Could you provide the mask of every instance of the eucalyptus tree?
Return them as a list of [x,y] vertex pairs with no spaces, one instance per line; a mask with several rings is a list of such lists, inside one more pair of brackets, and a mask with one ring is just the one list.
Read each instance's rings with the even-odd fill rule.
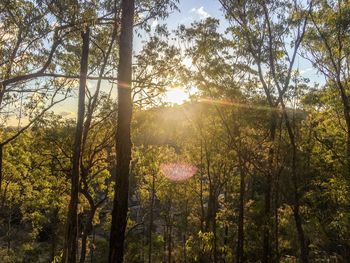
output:
[[307,41],[303,42],[304,51],[303,56],[311,61],[313,66],[325,77],[327,89],[331,92],[335,89],[338,91],[338,95],[343,108],[343,117],[346,127],[346,147],[345,151],[347,172],[346,176],[349,181],[350,169],[350,137],[349,86],[349,79],[350,75],[349,66],[350,53],[349,44],[349,26],[350,22],[348,18],[350,10],[350,4],[346,1],[315,1],[313,11],[310,16],[310,21],[307,34]]
[[[194,23],[189,27],[181,26],[178,32],[178,37],[184,42],[185,50],[185,56],[192,62],[186,69],[186,80],[199,89],[199,102],[212,104],[219,118],[218,120],[224,130],[220,132],[220,129],[216,130],[217,136],[214,141],[224,135],[225,143],[221,151],[233,153],[231,166],[239,166],[240,184],[239,224],[237,224],[238,234],[235,248],[232,254],[236,255],[238,259],[242,261],[244,247],[243,242],[244,230],[245,182],[245,165],[249,158],[242,158],[244,150],[240,145],[243,137],[240,131],[241,124],[238,124],[233,112],[240,111],[239,106],[249,102],[249,98],[244,98],[244,94],[248,97],[252,96],[248,88],[254,84],[249,80],[249,76],[252,72],[244,58],[239,56],[234,49],[234,44],[225,34],[219,33],[219,21],[213,18],[209,18],[200,22]],[[213,215],[209,216],[212,212],[213,204],[217,203],[217,193],[213,195],[213,193],[217,192],[215,184],[211,185],[216,179],[216,177],[220,178],[221,174],[213,174],[209,180],[210,195],[209,199],[212,205],[208,207],[208,217],[211,221],[215,221],[216,213],[219,212],[217,208]],[[204,167],[208,166],[211,161],[207,159],[213,150],[207,149],[207,139],[203,137],[201,145],[201,153],[203,150]],[[227,195],[231,195],[230,187],[226,185],[219,193],[225,192]],[[210,227],[211,223],[207,219],[206,231],[213,231],[215,234],[217,230]],[[198,127],[202,127],[204,120],[200,119],[196,121]],[[234,174],[232,167],[229,173]],[[209,173],[210,169],[202,172]]]
[[[313,150],[322,153],[321,158],[325,160],[324,164],[331,165],[331,169],[335,171],[334,181],[329,181],[328,177],[323,177],[329,170],[321,164],[318,165],[318,170],[319,180],[323,180],[325,185],[337,184],[346,182],[346,187],[341,190],[335,185],[331,189],[339,189],[338,197],[342,199],[338,203],[338,211],[330,214],[325,213],[320,217],[322,221],[326,219],[332,222],[338,218],[340,211],[344,211],[348,210],[348,194],[350,167],[350,143],[349,80],[350,75],[349,68],[350,51],[349,32],[349,18],[350,4],[346,1],[315,1],[306,36],[306,41],[303,42],[303,57],[309,60],[317,71],[320,77],[324,77],[325,83],[320,86],[311,93],[305,100],[307,106],[311,113],[310,114],[314,119],[310,119],[310,125],[315,143]],[[343,257],[347,257],[350,247],[346,240],[349,235],[349,229],[344,225],[348,225],[348,220],[344,221],[340,220],[339,234],[334,242],[338,244],[337,253]],[[335,232],[327,228],[325,230],[330,236]],[[330,164],[329,159],[331,155],[334,163]],[[325,247],[332,246],[327,241]],[[331,229],[333,224],[327,224]],[[326,201],[332,203],[331,198]],[[331,195],[332,191],[326,191]],[[347,196],[344,201],[344,194]]]
[[[43,6],[41,10],[33,1],[3,1],[0,8],[1,32],[1,47],[0,52],[2,56],[0,68],[1,75],[0,86],[0,100],[1,122],[5,127],[6,133],[0,141],[0,191],[1,193],[2,170],[2,153],[4,146],[8,144],[14,140],[30,127],[49,110],[68,96],[69,86],[69,82],[60,82],[49,80],[43,82],[39,81],[29,81],[44,76],[51,69],[54,56],[66,33],[62,28],[54,28],[49,19],[47,6]],[[7,127],[12,125],[12,129]]]
[[[304,37],[308,20],[312,7],[312,2],[302,3],[295,1],[256,2],[252,1],[243,1],[238,4],[234,1],[221,0],[227,18],[232,24],[231,29],[232,35],[240,39],[241,52],[251,57],[253,66],[257,72],[257,77],[265,94],[267,103],[271,109],[270,133],[269,166],[265,186],[265,221],[263,229],[263,262],[270,262],[270,260],[278,260],[278,247],[276,247],[275,256],[271,255],[271,231],[270,227],[271,209],[271,189],[276,176],[275,157],[276,122],[278,117],[277,108],[282,107],[282,116],[287,129],[292,151],[291,176],[293,181],[294,195],[292,202],[295,221],[299,240],[301,262],[308,262],[308,246],[303,227],[302,216],[300,212],[300,177],[297,168],[297,143],[292,121],[287,112],[287,95],[293,82],[293,72],[295,68],[295,63],[301,43]],[[276,236],[276,245],[278,241]]]
[[131,92],[132,88],[132,62],[133,40],[134,19],[138,10],[147,14],[146,18],[166,17],[168,13],[168,8],[174,9],[176,1],[169,0],[157,2],[142,1],[136,5],[133,0],[129,1],[121,1],[121,19],[119,43],[118,86],[117,132],[116,137],[116,149],[117,153],[116,170],[116,184],[113,205],[109,255],[109,262],[123,262],[124,252],[125,231],[126,227],[128,206],[130,166],[132,145],[131,140],[131,132],[132,104]]
[[68,210],[67,223],[67,230],[65,242],[65,246],[63,252],[63,262],[76,262],[76,252],[77,254],[76,242],[78,231],[78,225],[77,214],[80,177],[81,155],[85,110],[85,94],[88,66],[90,31],[89,27],[86,27],[82,33],[82,38],[83,42],[80,69],[79,93],[78,102],[77,124],[75,134],[75,139],[73,149],[71,183],[71,197]]

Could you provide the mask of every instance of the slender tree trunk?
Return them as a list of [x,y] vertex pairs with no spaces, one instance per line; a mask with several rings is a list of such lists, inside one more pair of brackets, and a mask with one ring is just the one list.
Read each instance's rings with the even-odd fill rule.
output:
[[80,257],[80,263],[84,263],[85,261],[86,256],[87,240],[88,235],[86,231],[85,230],[82,236],[81,252]]
[[279,247],[279,216],[278,212],[279,200],[279,180],[278,176],[276,176],[275,189],[275,202],[274,206],[275,210],[275,221],[274,225],[275,229],[275,256],[276,262],[280,262]]
[[131,153],[132,144],[130,130],[132,111],[131,91],[132,71],[132,45],[133,37],[134,5],[134,0],[122,0],[122,8],[121,29],[119,55],[120,59],[118,69],[118,115],[117,124],[116,147],[117,152],[115,192],[114,196],[110,237],[109,258],[109,263],[122,263],[124,255],[124,248],[125,232],[127,221],[128,202]]
[[155,176],[156,175],[152,174],[152,189],[150,207],[150,215],[149,228],[148,239],[149,244],[148,251],[148,262],[151,263],[152,261],[152,240],[153,222],[153,211],[155,195]]
[[145,262],[145,248],[144,250],[145,244],[145,235],[146,237],[145,228],[145,224],[143,224],[142,227],[143,227],[142,230],[141,245],[140,250],[141,248],[141,262],[145,263],[143,262]]
[[91,247],[90,250],[90,262],[93,263],[94,256],[95,242],[95,230],[94,226],[92,226],[93,228],[92,233],[93,231],[92,243],[90,247]]
[[306,241],[305,235],[300,214],[300,208],[299,201],[294,201],[296,202],[294,206],[294,216],[297,230],[300,247],[300,258],[302,263],[308,263],[308,247]]
[[53,228],[51,239],[51,261],[53,261],[56,254],[57,240],[57,233],[58,217],[58,208],[55,208],[54,213],[53,211],[52,219],[51,223]]
[[294,190],[293,211],[299,241],[300,251],[300,257],[301,263],[308,263],[308,246],[306,240],[307,240],[305,234],[302,223],[302,218],[300,214],[300,204],[299,181],[299,177],[297,173],[297,147],[295,134],[288,115],[286,109],[286,107],[283,100],[281,102],[282,109],[288,134],[292,148],[292,178]]
[[172,261],[172,226],[170,221],[170,224],[168,226],[168,263],[171,263]]
[[93,225],[93,218],[94,218],[97,207],[98,206],[95,206],[90,208],[90,212],[88,220],[83,233],[82,237],[81,254],[80,259],[80,263],[84,263],[85,262],[87,246],[87,238],[92,229]]
[[163,261],[166,262],[167,260],[166,261],[167,257],[167,225],[165,224],[163,228],[163,237],[164,241],[163,252]]
[[277,118],[277,114],[274,109],[270,106],[271,110],[270,123],[270,137],[269,139],[271,144],[268,155],[268,165],[269,169],[268,173],[266,177],[265,186],[265,208],[264,215],[263,238],[263,254],[262,263],[270,263],[271,257],[271,245],[270,230],[271,208],[271,198],[272,182],[274,171],[274,146],[276,131],[277,121],[276,123]]
[[293,148],[292,165],[292,170],[294,185],[294,203],[293,212],[299,241],[300,249],[300,259],[302,263],[308,263],[308,248],[304,231],[302,223],[302,219],[300,213],[300,202],[299,189],[299,185],[297,176],[296,171],[296,147],[294,142],[294,144],[292,143]]
[[0,199],[2,194],[2,190],[3,174],[3,146],[4,145],[0,144]]
[[204,224],[205,212],[204,207],[203,190],[203,182],[204,178],[203,165],[203,151],[202,142],[201,140],[200,155],[200,204],[201,208],[200,229],[203,233],[204,229]]
[[68,210],[66,234],[62,262],[67,263],[76,263],[77,247],[78,223],[77,211],[78,207],[79,181],[81,156],[81,152],[83,131],[85,108],[85,93],[87,76],[89,48],[89,29],[88,26],[82,34],[83,43],[81,60],[80,65],[80,79],[79,92],[78,107],[77,124],[76,128],[72,162],[71,185],[71,197]]
[[10,254],[11,246],[11,230],[12,232],[11,227],[12,216],[12,212],[11,205],[9,209],[8,223],[8,227],[6,236],[7,238],[7,252],[8,256]]
[[186,234],[183,234],[183,262],[186,263],[187,263],[187,258],[186,243]]
[[270,257],[270,228],[269,224],[271,211],[270,207],[271,195],[271,176],[272,175],[268,174],[266,179],[265,200],[264,222],[263,229],[263,257],[262,262],[265,263],[269,263]]
[[2,84],[0,84],[0,107],[2,104],[3,100],[6,90],[6,85]]
[[216,208],[215,206],[215,211],[213,217],[213,228],[214,244],[214,263],[217,263],[218,262],[218,258],[217,243],[217,229],[216,212]]
[[[183,243],[183,262],[186,263],[187,263],[187,257],[186,244],[188,228],[188,217],[190,213],[189,214],[188,205],[189,201],[186,197],[185,206],[185,212],[184,214],[185,218],[184,227],[182,235]],[[184,194],[187,196],[187,193]]]
[[239,207],[239,212],[238,227],[237,248],[237,261],[238,263],[242,263],[243,262],[244,250],[244,212],[245,192],[245,174],[242,166],[240,174],[240,186]]

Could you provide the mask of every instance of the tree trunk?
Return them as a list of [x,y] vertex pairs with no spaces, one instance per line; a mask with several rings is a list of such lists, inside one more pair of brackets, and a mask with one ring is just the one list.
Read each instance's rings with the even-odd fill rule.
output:
[[94,259],[94,255],[95,243],[95,229],[93,225],[93,228],[92,233],[93,231],[92,243],[90,247],[90,263],[93,263]]
[[116,179],[114,199],[113,203],[112,220],[110,236],[109,259],[109,263],[122,263],[124,255],[124,248],[125,232],[127,220],[129,185],[129,181],[131,154],[132,145],[131,140],[130,130],[132,111],[131,91],[132,71],[132,49],[133,31],[134,9],[134,0],[122,0],[122,8],[121,29],[119,55],[120,59],[118,69],[118,117],[117,124],[116,147],[117,154],[116,171]]
[[237,255],[237,261],[238,263],[242,263],[243,262],[244,248],[244,210],[245,190],[245,175],[242,166],[240,176],[240,186],[239,207],[239,213],[238,226]]
[[300,204],[299,181],[299,177],[297,173],[297,147],[295,134],[287,113],[285,105],[283,99],[281,102],[282,109],[288,134],[292,148],[292,177],[294,189],[293,212],[294,217],[299,241],[300,251],[300,259],[301,263],[308,263],[308,246],[306,240],[305,234],[302,223],[302,219],[300,213]]
[[149,228],[148,239],[149,244],[148,251],[148,262],[151,263],[152,261],[152,239],[153,221],[153,211],[155,195],[155,176],[156,175],[152,174],[152,189],[150,207],[150,215]]
[[279,200],[279,179],[277,175],[276,174],[275,189],[275,206],[274,204],[275,212],[274,224],[275,230],[274,228],[275,238],[275,256],[276,262],[280,262],[279,243],[279,216],[278,212]]
[[167,260],[166,261],[167,257],[167,225],[165,224],[163,228],[163,237],[164,241],[163,252],[163,261],[166,262]]
[[172,261],[172,226],[170,221],[170,224],[168,226],[168,263],[171,263]]
[[3,174],[3,146],[4,145],[0,144],[0,199],[2,194],[2,190]]
[[80,259],[80,263],[85,263],[87,244],[87,238],[92,229],[93,225],[93,218],[94,218],[97,207],[98,206],[95,206],[90,208],[90,212],[88,220],[83,233],[82,237],[81,254]]
[[200,225],[200,229],[203,233],[204,229],[205,211],[204,206],[203,189],[204,172],[203,171],[203,152],[202,141],[201,139],[200,154],[200,200],[201,212]]
[[300,202],[299,189],[299,185],[297,176],[296,171],[296,147],[294,143],[293,147],[292,166],[292,172],[294,184],[294,203],[293,212],[299,241],[300,249],[300,257],[301,263],[308,263],[308,248],[304,231],[302,223],[302,219],[300,213]]
[[80,65],[80,79],[79,92],[78,107],[77,124],[76,128],[72,162],[71,185],[71,197],[68,210],[66,234],[62,262],[67,263],[75,263],[76,261],[78,226],[78,218],[77,214],[78,204],[79,182],[81,156],[81,152],[83,131],[85,108],[85,92],[88,66],[89,44],[89,29],[88,26],[82,34],[83,43],[81,60]]
[[214,263],[217,263],[218,261],[218,257],[217,240],[217,229],[216,212],[216,208],[214,208],[215,210],[213,218],[213,229],[214,245]]
[[270,106],[272,112],[270,118],[270,137],[269,139],[271,144],[268,155],[268,164],[269,170],[266,178],[265,187],[265,208],[264,215],[263,238],[263,254],[262,263],[270,263],[271,258],[270,229],[271,207],[271,198],[272,180],[274,172],[274,145],[275,140],[276,130],[277,122],[276,124],[277,115],[274,109]]
[[52,224],[52,228],[51,245],[51,261],[53,261],[55,257],[56,253],[57,241],[57,227],[59,222],[58,215],[58,210],[60,210],[56,207],[54,211],[53,211],[51,223]]
[[302,222],[300,214],[300,207],[297,201],[296,203],[293,210],[294,210],[294,216],[297,230],[300,247],[300,258],[302,263],[308,263],[308,248],[302,224]]
[[7,252],[8,256],[10,254],[11,246],[11,226],[12,216],[12,212],[11,205],[9,209],[8,223],[8,227],[6,235],[7,239]]
[[187,258],[186,243],[186,234],[183,234],[183,262],[186,263],[187,263]]

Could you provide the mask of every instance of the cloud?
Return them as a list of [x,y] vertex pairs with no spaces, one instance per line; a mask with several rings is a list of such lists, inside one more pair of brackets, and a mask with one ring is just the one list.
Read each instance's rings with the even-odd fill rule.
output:
[[152,30],[153,29],[157,27],[159,25],[159,21],[157,19],[153,20],[153,21],[151,25]]
[[310,67],[308,68],[307,68],[300,70],[300,74],[303,75],[308,74],[306,73],[310,72],[314,70],[314,68]]
[[202,19],[205,19],[211,16],[210,15],[209,13],[205,11],[203,6],[202,6],[198,8],[192,8],[190,11],[190,13],[194,13]]
[[74,118],[76,117],[76,113],[71,111],[63,111],[59,112],[59,114],[60,115],[65,118],[68,119]]

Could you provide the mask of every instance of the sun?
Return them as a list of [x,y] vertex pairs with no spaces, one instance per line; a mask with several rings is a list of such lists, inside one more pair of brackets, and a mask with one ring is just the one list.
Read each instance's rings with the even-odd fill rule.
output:
[[165,101],[169,103],[176,104],[182,104],[189,99],[189,94],[187,94],[184,90],[177,88],[169,90],[165,93]]

